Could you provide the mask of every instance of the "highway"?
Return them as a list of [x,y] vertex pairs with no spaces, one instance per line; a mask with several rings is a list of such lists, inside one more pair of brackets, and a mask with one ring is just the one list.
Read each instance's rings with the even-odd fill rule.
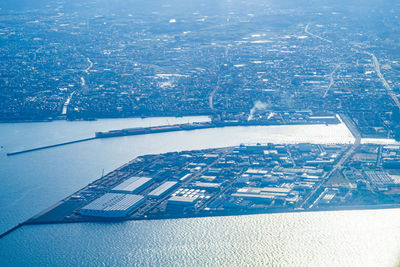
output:
[[[339,68],[340,64],[336,64],[335,68],[329,75],[330,82],[327,89],[326,90],[323,96],[323,98],[326,98],[328,93],[330,89],[334,83],[334,79],[333,76],[337,69]],[[308,23],[304,29],[305,33],[313,37],[321,40],[327,42],[332,43],[332,41],[317,35],[310,32],[309,29],[310,23]]]
[[218,86],[216,86],[209,96],[209,105],[210,109],[215,110],[213,100],[214,96],[218,89]]
[[339,68],[340,64],[336,64],[335,69],[331,72],[329,76],[330,82],[330,83],[323,96],[323,98],[327,98],[326,97],[330,89],[334,83],[335,82],[333,76],[337,69]]
[[326,42],[332,43],[333,42],[320,36],[314,34],[310,32],[309,33],[309,29],[310,23],[308,23],[305,28],[304,31],[311,36]]
[[379,78],[383,84],[389,95],[393,100],[398,108],[400,109],[400,102],[390,86],[387,82],[380,70],[380,64],[375,55],[372,53],[364,51],[364,53],[369,55],[371,56],[373,60],[374,68]]
[[75,91],[73,91],[67,99],[63,106],[62,113],[62,115],[66,115],[67,114],[68,106],[69,105],[72,98],[75,93]]
[[[359,146],[361,143],[361,136],[358,130],[351,120],[348,116],[344,114],[340,114],[340,116],[342,120],[346,125],[352,134],[354,136],[355,140],[354,144],[349,148],[336,164],[332,169],[312,191],[300,206],[300,208],[304,208],[304,207],[316,193],[330,177],[334,172],[339,170],[342,169],[343,165],[356,150]],[[315,200],[311,205],[306,208],[312,208],[315,202]]]
[[89,74],[89,70],[93,67],[94,64],[93,63],[90,59],[91,58],[87,58],[87,60],[89,64],[88,68],[87,68],[83,71],[87,74]]
[[379,167],[381,166],[382,152],[382,147],[384,146],[380,145],[378,149],[377,158],[377,160],[376,167],[380,168]]

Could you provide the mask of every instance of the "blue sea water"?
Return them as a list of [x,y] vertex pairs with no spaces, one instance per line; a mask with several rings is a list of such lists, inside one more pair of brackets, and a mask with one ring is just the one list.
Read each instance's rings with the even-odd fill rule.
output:
[[390,210],[347,211],[273,214],[149,221],[136,221],[107,224],[91,223],[37,226],[26,226],[2,240],[0,253],[2,266],[396,266],[400,259],[400,209]]
[[[385,210],[350,211],[257,215],[113,223],[109,224],[95,223],[25,226],[0,240],[0,266],[213,266],[217,265],[232,266],[393,266],[400,261],[400,209]],[[183,122],[208,119],[207,117],[193,118],[167,118],[102,120],[90,122],[68,122],[0,124],[0,230],[4,231],[32,216],[99,177],[103,169],[108,172],[139,155],[172,151],[218,147],[248,143],[263,142],[288,143],[310,141],[321,143],[347,143],[354,140],[343,125],[280,126],[266,127],[241,127],[135,136],[98,140],[8,157],[6,152],[93,136],[95,131]]]

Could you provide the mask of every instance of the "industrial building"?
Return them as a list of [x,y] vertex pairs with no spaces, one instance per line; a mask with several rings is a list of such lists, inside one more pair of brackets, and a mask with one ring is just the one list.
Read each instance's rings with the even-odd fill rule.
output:
[[178,211],[186,209],[184,208],[194,207],[194,206],[199,199],[199,197],[197,196],[173,196],[169,198],[167,204],[167,210],[174,211]]
[[126,194],[111,193],[107,193],[94,201],[85,206],[80,210],[80,214],[82,215],[98,217],[125,217],[127,216],[141,206],[145,202],[145,197],[140,195]]
[[379,186],[391,185],[394,184],[394,180],[391,177],[387,172],[379,171],[365,171],[365,173],[368,179],[372,185]]
[[221,185],[221,183],[215,183],[203,182],[197,181],[194,183],[194,187],[198,189],[203,189],[211,191],[214,191],[220,189]]
[[144,177],[136,177],[136,176],[130,178],[118,185],[113,188],[112,188],[111,192],[118,193],[122,193],[135,194],[143,189],[147,187],[153,182],[152,178]]
[[323,193],[325,194],[320,198],[319,203],[319,205],[328,204],[330,203],[335,196],[337,192],[336,192],[332,190],[325,190],[327,191]]
[[148,194],[149,197],[158,198],[162,197],[173,189],[178,185],[178,183],[174,181],[167,181],[165,182],[153,190]]
[[289,194],[291,192],[291,188],[281,187],[265,187],[261,188],[251,187],[244,187],[246,188],[241,188],[237,190],[237,192],[232,194],[233,197],[239,197],[247,199],[256,200],[271,200],[279,198],[286,198]]
[[208,199],[209,197],[210,196],[206,195],[206,190],[182,188],[181,188],[172,194],[172,195],[168,200],[167,205],[167,209],[170,210],[182,210],[186,208],[192,207],[201,199]]
[[168,199],[168,205],[173,205],[186,206],[190,206],[195,204],[198,199],[198,196],[193,197],[183,196],[173,196]]

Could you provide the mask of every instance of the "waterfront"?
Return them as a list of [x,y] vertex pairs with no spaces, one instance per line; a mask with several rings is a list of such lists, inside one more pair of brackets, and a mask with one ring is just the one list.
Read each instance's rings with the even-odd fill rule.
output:
[[272,214],[151,221],[128,222],[107,224],[95,223],[31,226],[25,226],[1,241],[2,245],[0,255],[4,266],[364,266],[395,266],[399,261],[400,241],[400,209],[394,210],[373,210]]
[[1,176],[7,178],[0,181],[0,186],[7,189],[0,197],[0,210],[3,215],[0,220],[0,228],[2,232],[27,219],[100,177],[103,169],[107,173],[140,155],[229,146],[245,143],[269,142],[280,143],[313,142],[326,143],[347,143],[352,142],[353,138],[344,124],[332,125],[314,125],[238,127],[211,129],[188,132],[176,132],[138,136],[131,136],[108,139],[101,139],[40,151],[10,157],[6,157],[6,152],[73,140],[92,136],[95,131],[173,123],[183,123],[193,120],[205,121],[207,117],[195,118],[167,118],[125,119],[73,122],[64,121],[33,123],[0,124],[1,156],[0,167],[2,171]]
[[[327,259],[336,265],[352,265],[366,263],[375,263],[370,266],[394,264],[400,251],[399,210],[355,211],[241,216],[214,218],[201,218],[144,222],[132,222],[108,224],[84,224],[37,226],[25,226],[0,241],[3,265],[21,265],[28,262],[34,265],[65,265],[66,260],[71,266],[91,262],[95,265],[115,265],[119,262],[126,265],[167,265],[176,262],[185,265],[207,264],[213,260],[241,265],[246,264],[304,265],[310,261],[320,265]],[[188,118],[151,118],[153,119],[102,120],[91,122],[68,122],[0,124],[1,144],[2,148],[0,158],[2,195],[0,195],[1,229],[3,231],[30,217],[101,176],[103,167],[107,173],[137,156],[144,154],[227,146],[243,143],[269,142],[282,143],[308,142],[325,143],[348,143],[354,140],[343,124],[335,125],[244,127],[158,134],[145,136],[133,136],[93,141],[6,158],[5,152],[91,136],[94,131],[172,123],[187,122]],[[103,252],[106,247],[113,247],[110,253]],[[48,247],[54,248],[49,254]]]

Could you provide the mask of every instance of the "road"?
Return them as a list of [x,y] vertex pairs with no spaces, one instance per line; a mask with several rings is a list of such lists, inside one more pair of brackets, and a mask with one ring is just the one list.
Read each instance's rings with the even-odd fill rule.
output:
[[329,76],[330,82],[330,83],[323,96],[323,98],[327,98],[326,97],[330,89],[334,83],[335,82],[333,76],[337,69],[339,68],[340,64],[336,64],[335,69],[331,72]]
[[67,114],[68,106],[69,105],[72,98],[75,93],[75,91],[73,91],[67,99],[63,106],[62,113],[62,115],[66,115]]
[[381,166],[382,150],[382,145],[380,145],[378,149],[377,158],[377,160],[376,167],[380,168],[379,167]]
[[364,53],[369,55],[371,56],[373,60],[374,68],[379,78],[383,84],[389,95],[393,100],[398,108],[400,109],[400,102],[390,86],[387,82],[380,70],[380,64],[375,55],[372,53],[364,51]]
[[88,74],[89,74],[89,70],[93,67],[93,62],[89,59],[91,58],[87,58],[87,60],[89,64],[88,68],[87,68],[83,71],[86,72]]
[[210,109],[215,110],[213,101],[215,93],[217,92],[218,88],[218,86],[216,86],[209,96],[209,105]]
[[[334,83],[334,79],[333,76],[337,69],[339,68],[340,64],[338,64],[334,67],[336,68],[331,72],[329,76],[330,80],[330,83],[323,96],[323,98],[327,98],[326,97],[330,89]],[[310,23],[308,23],[304,29],[305,33],[313,37],[321,40],[327,42],[332,43],[332,41],[317,35],[310,32],[309,29]]]
[[340,116],[342,120],[355,138],[355,142],[342,158],[339,161],[335,166],[331,172],[333,173],[335,171],[342,168],[343,163],[347,161],[347,160],[350,156],[357,148],[361,143],[361,135],[358,130],[357,128],[348,116],[344,114],[340,114]]
[[289,157],[293,164],[293,168],[296,168],[297,166],[295,160],[294,160],[290,150],[288,145],[287,148],[287,152],[289,156]]
[[306,33],[311,36],[326,42],[332,43],[333,42],[320,36],[314,34],[310,32],[309,33],[309,29],[310,23],[308,23],[305,28],[304,30],[305,32]]
[[[335,165],[332,169],[312,191],[300,206],[300,208],[304,208],[304,207],[310,200],[315,194],[324,184],[330,177],[333,173],[341,169],[342,169],[343,165],[356,150],[359,146],[361,143],[361,136],[358,130],[351,120],[348,116],[344,114],[340,114],[340,116],[342,120],[346,125],[351,132],[355,139],[354,143],[345,153]],[[306,208],[313,208],[311,207],[315,204],[315,200],[311,205]]]

